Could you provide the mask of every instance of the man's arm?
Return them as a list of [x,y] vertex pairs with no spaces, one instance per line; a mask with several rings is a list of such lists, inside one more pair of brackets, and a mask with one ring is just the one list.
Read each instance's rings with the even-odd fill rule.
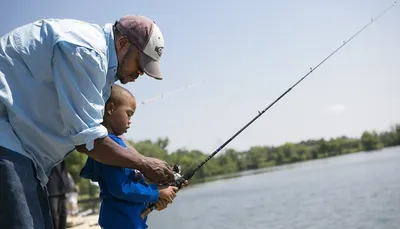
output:
[[94,140],[94,145],[93,149],[89,151],[85,145],[76,146],[76,150],[81,153],[83,153],[102,163],[109,165],[135,169],[142,170],[146,170],[144,164],[146,164],[146,160],[144,156],[136,152],[132,152],[122,147],[116,143],[110,138],[107,136],[103,138],[98,138]]
[[84,153],[96,160],[102,163],[110,165],[129,168],[136,169],[140,170],[144,175],[148,179],[155,183],[161,183],[161,184],[174,181],[174,175],[172,170],[170,166],[164,161],[153,158],[146,157],[140,154],[135,150],[126,149],[115,143],[112,139],[108,137],[100,138],[94,140],[94,148],[90,151],[83,145],[77,146],[76,148],[78,152]]
[[159,161],[144,157],[135,151],[127,150],[117,144],[108,137],[107,129],[102,125],[104,108],[104,102],[101,93],[106,80],[105,77],[107,69],[107,61],[104,54],[100,54],[94,50],[90,49],[67,42],[61,41],[54,46],[54,50],[52,62],[54,77],[54,83],[56,87],[60,107],[60,111],[65,130],[69,135],[77,150],[90,156],[97,160],[106,164],[123,167],[141,169],[145,175],[155,182],[163,182],[168,178],[173,180],[173,172],[167,164]]
[[[157,158],[152,157],[148,157],[141,155],[144,157],[148,160],[151,160],[152,162],[152,166],[154,167],[159,166],[156,164],[165,164],[173,171],[172,167],[169,166],[165,161],[157,159]],[[138,154],[140,154],[139,153],[129,141],[122,136],[119,136],[123,141],[129,150]],[[144,176],[150,180],[153,180],[149,177],[147,177],[146,175]],[[175,180],[170,180],[168,181],[172,182]],[[185,181],[185,186],[187,183],[187,181]],[[174,175],[172,172],[172,176],[175,176]],[[171,175],[167,175],[170,176],[171,176]],[[159,181],[158,183],[160,183]],[[169,174],[169,171],[168,172]]]
[[130,144],[130,142],[122,136],[119,136],[123,141],[125,145],[126,145],[128,149],[136,152],[138,151],[134,148],[132,144]]

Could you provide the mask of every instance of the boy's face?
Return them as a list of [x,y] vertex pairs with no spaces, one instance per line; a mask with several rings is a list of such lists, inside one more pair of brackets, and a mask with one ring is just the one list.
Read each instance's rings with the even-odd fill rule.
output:
[[136,109],[136,102],[134,98],[126,96],[126,97],[118,106],[114,106],[114,108],[109,114],[108,122],[110,127],[115,135],[121,135],[127,132],[127,129],[131,127],[130,126],[131,122],[130,119],[133,115]]

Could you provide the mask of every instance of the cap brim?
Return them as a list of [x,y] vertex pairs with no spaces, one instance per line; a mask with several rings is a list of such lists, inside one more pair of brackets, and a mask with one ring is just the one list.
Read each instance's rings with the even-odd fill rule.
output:
[[141,65],[145,73],[149,76],[159,80],[162,80],[162,75],[160,70],[160,66],[159,62],[154,60],[142,52],[140,52],[140,59]]

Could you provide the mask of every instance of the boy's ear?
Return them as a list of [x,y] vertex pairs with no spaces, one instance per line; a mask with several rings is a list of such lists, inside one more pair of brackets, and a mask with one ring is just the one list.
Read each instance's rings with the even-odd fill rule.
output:
[[113,102],[109,102],[111,103],[107,103],[105,107],[106,114],[111,115],[114,110],[115,106],[114,106]]

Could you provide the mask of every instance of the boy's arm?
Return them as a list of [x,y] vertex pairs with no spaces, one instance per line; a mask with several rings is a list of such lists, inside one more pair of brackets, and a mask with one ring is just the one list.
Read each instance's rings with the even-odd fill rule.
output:
[[101,173],[105,180],[107,185],[108,190],[111,194],[117,198],[136,203],[142,203],[147,202],[153,203],[157,201],[159,197],[159,193],[157,185],[153,184],[148,184],[136,182],[128,178],[123,169],[121,168],[111,166],[103,165],[101,168]]

